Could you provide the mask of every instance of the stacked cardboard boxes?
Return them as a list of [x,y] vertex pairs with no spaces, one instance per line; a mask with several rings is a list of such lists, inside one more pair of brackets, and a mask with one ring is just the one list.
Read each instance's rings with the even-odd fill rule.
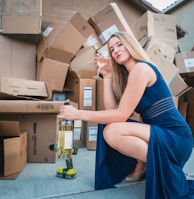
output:
[[[67,98],[78,108],[88,110],[103,110],[103,81],[92,78],[97,73],[94,64],[94,59],[96,52],[102,52],[107,56],[107,49],[106,42],[112,33],[119,31],[126,31],[136,36],[145,48],[153,62],[159,67],[174,96],[178,97],[187,91],[188,86],[179,74],[179,70],[174,63],[174,58],[176,53],[177,43],[175,24],[175,19],[165,15],[158,15],[158,21],[153,20],[156,16],[152,13],[148,12],[140,19],[142,23],[137,23],[135,29],[131,30],[117,4],[111,3],[99,10],[87,20],[83,18],[79,12],[71,10],[62,9],[56,17],[47,21],[42,21],[41,15],[42,4],[41,0],[37,1],[33,1],[35,5],[30,8],[31,14],[24,11],[24,15],[16,17],[18,21],[20,18],[22,26],[15,27],[8,16],[13,6],[22,8],[26,1],[22,0],[16,0],[13,5],[10,0],[5,0],[7,10],[1,13],[2,21],[2,34],[0,36],[0,56],[1,60],[0,67],[1,72],[0,103],[0,120],[18,121],[21,131],[26,131],[28,135],[27,142],[27,162],[56,162],[56,154],[48,149],[49,145],[57,142],[58,130],[58,124],[57,115],[60,107]],[[91,150],[95,150],[98,128],[98,124],[89,122],[75,121],[74,126],[74,144],[79,147],[86,147]],[[39,41],[35,43],[13,39],[9,34],[16,35],[20,34],[21,37],[34,34],[39,36]],[[135,119],[140,120],[139,116],[135,112],[132,117]],[[141,31],[143,26],[148,32]],[[28,21],[33,18],[33,25]],[[160,38],[157,31],[160,27]],[[8,21],[10,26],[4,26]],[[1,139],[5,136],[2,133]],[[143,36],[139,33],[145,33]],[[27,28],[30,23],[31,27]]]

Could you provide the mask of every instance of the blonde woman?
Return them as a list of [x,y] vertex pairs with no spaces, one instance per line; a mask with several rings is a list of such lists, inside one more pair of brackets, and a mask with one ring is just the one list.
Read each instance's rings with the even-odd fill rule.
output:
[[[124,179],[129,182],[139,181],[145,179],[146,186],[145,199],[160,199],[189,198],[189,187],[190,183],[194,188],[194,183],[189,180],[189,186],[182,169],[184,165],[191,155],[192,149],[192,134],[190,128],[174,105],[171,94],[162,76],[155,66],[150,61],[147,55],[134,36],[124,32],[119,32],[112,35],[108,42],[110,57],[105,66],[101,68],[101,73],[104,83],[104,102],[105,110],[99,111],[93,111],[79,110],[71,106],[64,106],[60,108],[59,118],[74,120],[74,119],[97,122],[99,125],[96,155],[95,182],[95,189],[101,189],[113,187]],[[142,122],[134,121],[128,119],[134,111],[141,115]]]

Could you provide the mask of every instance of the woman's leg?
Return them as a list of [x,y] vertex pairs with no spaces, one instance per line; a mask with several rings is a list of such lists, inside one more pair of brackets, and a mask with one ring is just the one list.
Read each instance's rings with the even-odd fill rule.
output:
[[115,149],[121,153],[130,157],[132,157],[136,159],[145,163],[146,163],[147,158],[148,144],[150,136],[150,125],[140,123],[130,122],[119,122],[117,123],[113,123],[106,126],[103,133],[104,138],[108,145]]
[[113,148],[117,150],[123,154],[133,158],[137,159],[137,164],[135,169],[132,174],[126,176],[125,180],[129,182],[139,181],[143,179],[145,177],[146,165],[147,153],[148,149],[148,145],[150,134],[150,126],[145,124],[126,122],[128,123],[115,123],[108,125],[107,126],[104,130],[104,137],[107,143]]

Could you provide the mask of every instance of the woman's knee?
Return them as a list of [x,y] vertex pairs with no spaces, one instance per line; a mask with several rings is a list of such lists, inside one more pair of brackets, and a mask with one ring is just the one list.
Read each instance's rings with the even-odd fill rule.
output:
[[113,144],[116,137],[115,131],[114,124],[108,124],[104,129],[103,134],[105,141],[109,144]]

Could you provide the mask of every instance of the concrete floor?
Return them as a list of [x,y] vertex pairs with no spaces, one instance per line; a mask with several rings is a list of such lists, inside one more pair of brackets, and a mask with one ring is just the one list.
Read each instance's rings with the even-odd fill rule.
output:
[[[140,199],[144,198],[145,185],[144,181],[137,183],[128,183],[124,182],[117,185],[117,188],[102,190],[98,191],[94,190],[94,179],[95,157],[95,151],[90,151],[85,148],[80,148],[77,155],[73,155],[73,160],[74,166],[77,172],[77,177],[72,180],[63,179],[56,177],[56,170],[61,166],[65,167],[66,165],[64,160],[58,159],[56,163],[28,163],[23,170],[15,180],[0,180],[0,199],[50,199],[61,199],[65,198],[72,199],[116,199],[120,198],[125,199]],[[194,179],[194,151],[192,155],[187,163],[184,168],[184,172],[189,179]]]

